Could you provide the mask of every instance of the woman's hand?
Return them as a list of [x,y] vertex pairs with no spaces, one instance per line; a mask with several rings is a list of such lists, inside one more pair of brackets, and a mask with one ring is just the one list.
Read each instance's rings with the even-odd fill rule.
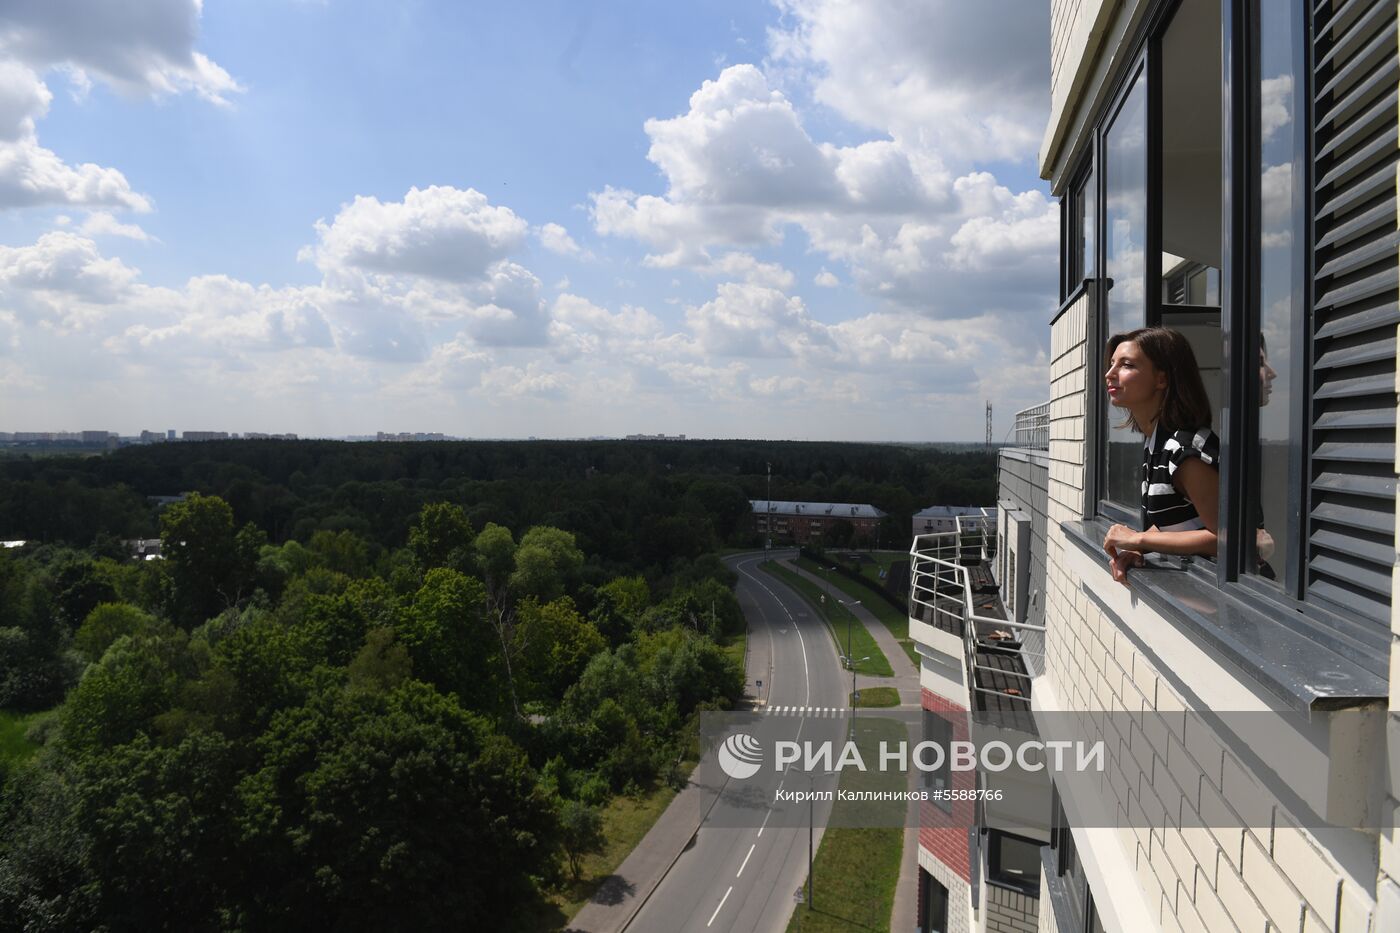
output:
[[1127,586],[1127,573],[1130,568],[1142,566],[1145,562],[1141,552],[1142,544],[1142,534],[1122,524],[1113,524],[1104,538],[1103,546],[1110,559],[1110,569],[1113,579]]
[[1120,551],[1142,552],[1141,533],[1134,530],[1123,524],[1114,524],[1110,528],[1105,537],[1103,544],[1104,549],[1111,558],[1116,558]]
[[1117,555],[1110,561],[1110,571],[1114,580],[1126,586],[1128,585],[1127,572],[1131,567],[1140,567],[1144,565],[1145,559],[1141,552],[1123,549],[1119,551]]

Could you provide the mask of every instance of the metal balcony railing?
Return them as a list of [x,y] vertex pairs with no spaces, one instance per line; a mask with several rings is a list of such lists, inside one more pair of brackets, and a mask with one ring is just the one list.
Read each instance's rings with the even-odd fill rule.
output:
[[[918,535],[911,544],[909,616],[962,639],[970,692],[1024,701],[1029,699],[1029,675],[979,660],[979,652],[1004,657],[1008,652],[1041,655],[1027,651],[1014,636],[1022,632],[1045,632],[1045,626],[1007,620],[1000,611],[1000,599],[994,598],[980,602],[974,598],[973,575],[984,572],[996,555],[997,541],[995,517],[958,518],[958,531]],[[989,683],[1005,682],[1009,678],[1023,680],[1027,689],[1011,688],[1017,692],[985,686]]]
[[1019,411],[1015,414],[1014,429],[1017,447],[1039,449],[1048,449],[1049,437],[1049,417],[1050,405],[1048,401]]

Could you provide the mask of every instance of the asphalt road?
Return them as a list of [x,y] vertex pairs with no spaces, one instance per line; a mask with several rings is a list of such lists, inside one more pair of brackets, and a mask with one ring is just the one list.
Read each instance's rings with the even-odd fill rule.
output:
[[[807,877],[809,804],[775,804],[774,790],[789,778],[801,789],[809,789],[808,778],[774,772],[769,785],[756,778],[737,795],[731,785],[701,826],[694,839],[626,929],[630,933],[657,933],[734,931],[772,933],[784,930],[795,906],[794,893]],[[735,592],[749,624],[750,652],[771,650],[772,670],[758,695],[767,702],[760,715],[785,717],[783,722],[807,738],[829,735],[844,729],[849,684],[832,641],[820,619],[796,593],[758,567],[763,555],[740,555],[729,562],[741,577]],[[815,803],[815,822],[819,828],[832,804]],[[817,828],[814,841],[819,846],[821,831]]]

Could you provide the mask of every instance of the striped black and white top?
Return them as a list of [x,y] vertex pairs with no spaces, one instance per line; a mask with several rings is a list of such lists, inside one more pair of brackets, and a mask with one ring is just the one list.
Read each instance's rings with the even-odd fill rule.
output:
[[1177,490],[1173,482],[1176,471],[1188,458],[1197,457],[1205,464],[1218,467],[1219,438],[1208,426],[1197,430],[1181,430],[1167,435],[1159,426],[1145,443],[1142,473],[1142,520],[1144,529],[1155,527],[1163,531],[1178,531],[1197,530],[1205,527],[1195,507],[1188,498]]

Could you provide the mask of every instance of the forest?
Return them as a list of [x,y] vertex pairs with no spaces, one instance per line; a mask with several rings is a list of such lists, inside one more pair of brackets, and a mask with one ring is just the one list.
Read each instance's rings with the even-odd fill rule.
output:
[[[683,778],[696,713],[739,703],[745,674],[731,646],[745,627],[720,550],[754,544],[747,499],[765,497],[770,463],[774,498],[870,502],[889,512],[887,546],[908,538],[908,514],[927,505],[992,501],[996,473],[990,454],[892,446],[745,442],[579,442],[395,444],[256,441],[155,445],[93,457],[0,460],[0,539],[28,543],[0,551],[0,715],[26,715],[28,754],[0,756],[0,930],[459,928],[464,917],[498,917],[499,929],[533,928],[542,899],[578,875],[580,858],[602,845],[600,811],[612,798]],[[128,540],[159,537],[162,560],[133,560]]]

